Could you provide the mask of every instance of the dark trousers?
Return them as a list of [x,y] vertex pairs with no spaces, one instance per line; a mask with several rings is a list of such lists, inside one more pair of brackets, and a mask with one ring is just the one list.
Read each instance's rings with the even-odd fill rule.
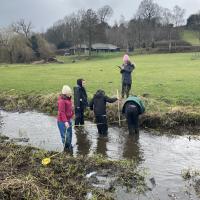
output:
[[107,134],[108,131],[107,118],[105,115],[97,115],[95,116],[97,125],[98,133],[101,134]]
[[128,125],[129,133],[132,134],[137,133],[135,134],[139,133],[139,113],[137,107],[134,105],[129,105],[126,109],[126,118]]
[[79,109],[75,108],[75,125],[84,125],[84,109]]
[[121,95],[123,99],[125,94],[126,94],[127,98],[129,97],[129,93],[131,88],[131,84],[122,83],[122,90]]

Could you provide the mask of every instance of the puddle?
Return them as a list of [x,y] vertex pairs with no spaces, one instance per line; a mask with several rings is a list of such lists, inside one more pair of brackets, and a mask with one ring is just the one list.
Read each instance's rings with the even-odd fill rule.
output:
[[[130,136],[124,128],[120,129],[116,127],[109,128],[109,132],[107,137],[101,137],[98,135],[96,127],[90,122],[85,122],[85,130],[79,131],[73,130],[73,137],[72,142],[74,147],[73,152],[74,156],[81,155],[91,155],[95,153],[103,154],[110,159],[115,160],[127,158],[128,159],[135,159],[140,167],[148,168],[149,178],[149,186],[153,189],[145,195],[140,196],[136,199],[160,199],[164,200],[171,199],[198,199],[194,192],[190,188],[189,190],[190,196],[186,191],[185,183],[181,176],[181,171],[185,168],[199,168],[200,164],[200,158],[199,154],[200,148],[200,137],[196,135],[195,140],[188,136],[170,136],[162,135],[162,136],[150,133],[141,130],[139,137]],[[55,117],[47,116],[47,115],[35,112],[19,113],[9,113],[2,111],[0,111],[3,123],[0,132],[13,139],[22,138],[29,140],[25,142],[19,140],[18,143],[27,145],[27,144],[48,150],[62,151],[63,149]],[[116,192],[116,199],[122,200],[127,200],[135,198],[135,194],[131,193],[127,193],[125,188],[119,188]],[[106,182],[108,180],[101,180],[102,182]]]

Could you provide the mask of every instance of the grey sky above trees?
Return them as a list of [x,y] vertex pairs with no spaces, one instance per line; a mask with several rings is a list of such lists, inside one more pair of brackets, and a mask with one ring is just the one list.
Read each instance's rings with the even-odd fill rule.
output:
[[[76,12],[81,9],[86,9],[91,8],[95,10],[105,5],[110,5],[113,9],[114,13],[110,21],[112,23],[119,21],[122,15],[124,16],[126,20],[129,20],[135,15],[139,5],[142,0],[0,0],[0,27],[5,27],[18,20],[23,18],[27,21],[31,21],[35,31],[45,31],[49,27],[53,25],[57,20],[62,19],[67,15],[71,14],[72,12]],[[155,0],[160,6],[171,9],[176,5],[178,5],[186,10],[186,18],[191,14],[198,12],[200,7],[200,0]]]

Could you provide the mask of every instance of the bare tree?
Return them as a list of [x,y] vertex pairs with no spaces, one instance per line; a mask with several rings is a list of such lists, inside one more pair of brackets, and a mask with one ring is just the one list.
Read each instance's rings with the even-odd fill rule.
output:
[[160,22],[161,13],[161,9],[159,5],[152,0],[142,0],[138,8],[136,16],[139,22],[140,27],[142,27],[140,30],[140,40],[142,40],[143,45],[142,43],[143,48],[144,48],[155,42],[156,29]]
[[35,36],[37,44],[37,50],[40,56],[40,58],[45,59],[46,59],[50,56],[53,56],[54,54],[55,48],[53,44],[49,44],[41,35],[38,34],[36,35]]
[[98,24],[98,18],[96,13],[92,9],[88,9],[84,14],[83,12],[82,18],[81,25],[86,37],[85,38],[89,45],[89,56],[91,56],[92,43],[94,39],[95,35],[96,27]]
[[176,5],[173,9],[173,14],[174,26],[177,27],[183,25],[184,21],[185,9],[183,9],[180,7]]
[[62,47],[63,42],[67,43],[68,41],[67,39],[70,37],[65,25],[63,21],[63,24],[55,25],[54,25],[50,28],[49,28],[45,34],[45,38],[51,43],[52,43],[58,47],[56,48],[60,48],[61,45]]
[[39,54],[38,58],[45,58],[49,56],[53,55],[53,47],[39,34],[34,38],[36,38],[35,43],[33,42],[32,37],[28,38],[23,34],[14,32],[12,28],[10,27],[11,28],[4,29],[0,29],[0,59],[4,61],[4,62],[17,63],[29,62],[36,58],[35,55],[35,49],[37,49]]
[[[176,5],[175,7],[174,5],[173,12],[173,23],[175,27],[174,30],[176,33],[176,34],[180,34],[180,33],[182,30],[183,29],[179,26],[183,25],[184,21],[184,18],[185,10],[180,7]],[[175,42],[175,50],[176,48],[176,40]]]
[[33,27],[32,28],[32,23],[30,22],[26,23],[24,19],[20,19],[20,20],[16,22],[11,25],[14,32],[19,33],[17,34],[22,34],[27,38],[29,38]]
[[1,29],[0,32],[0,46],[1,50],[5,49],[3,50],[7,51],[9,58],[9,62],[12,63],[13,63],[12,54],[13,56],[13,49],[14,49],[13,45],[11,41],[14,37],[14,34],[12,30],[10,29]]
[[171,10],[167,8],[163,8],[162,11],[161,23],[163,24],[163,28],[167,34],[168,39],[169,43],[169,52],[171,52],[172,42],[172,38],[173,22],[173,14]]
[[170,25],[168,24],[173,24],[173,14],[171,10],[167,8],[162,8],[161,11],[161,23],[165,26]]
[[70,15],[68,22],[71,34],[71,41],[74,46],[76,46],[76,47],[81,45],[82,41],[82,35],[81,24],[82,12],[84,11],[80,10],[77,14],[73,13],[74,14]]
[[148,21],[150,23],[152,19],[155,19],[160,17],[160,8],[158,4],[154,3],[154,1],[152,0],[143,0],[140,4],[137,12],[137,16],[142,19],[144,19]]
[[113,9],[108,5],[103,6],[102,8],[98,9],[97,14],[100,20],[100,23],[104,23],[105,22],[111,17],[113,13]]
[[99,21],[99,22],[97,26],[96,37],[96,41],[99,42],[103,42],[103,43],[107,41],[107,32],[109,28],[108,21],[112,15],[113,13],[113,9],[108,5],[106,5],[97,10],[97,14]]
[[24,36],[20,35],[16,35],[10,42],[11,43],[13,47],[12,52],[12,61],[15,63],[19,63],[30,62],[33,58],[33,52],[31,47],[27,45],[26,38],[25,40]]
[[57,21],[51,28],[49,28],[45,34],[45,38],[50,42],[54,44],[59,49],[68,48],[71,46],[76,46],[80,44],[81,44],[83,35],[82,33],[81,26],[81,21],[83,13],[86,13],[82,11],[84,10],[80,10],[76,13],[73,13],[69,15],[65,16],[66,17],[62,20]]

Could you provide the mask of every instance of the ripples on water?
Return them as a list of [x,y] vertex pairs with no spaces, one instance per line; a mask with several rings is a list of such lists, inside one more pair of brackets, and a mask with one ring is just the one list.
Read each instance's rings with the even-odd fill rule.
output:
[[[156,182],[156,189],[154,189],[154,195],[150,198],[157,199],[190,199],[184,194],[185,185],[181,176],[181,171],[185,168],[194,167],[198,168],[200,165],[200,158],[199,154],[200,150],[200,140],[189,140],[187,136],[160,136],[150,133],[141,130],[138,137],[129,135],[125,129],[114,127],[109,128],[109,132],[107,137],[101,137],[98,135],[96,127],[90,122],[86,122],[84,129],[78,131],[73,129],[73,136],[74,156],[80,155],[91,155],[95,153],[102,154],[110,159],[116,160],[126,158],[136,160],[140,166],[147,168],[149,173],[149,177],[154,177]],[[62,151],[63,149],[55,117],[48,116],[37,112],[17,113],[9,113],[2,111],[0,111],[3,118],[3,124],[0,131],[11,138],[29,138],[29,144],[41,148],[48,150]],[[130,199],[134,197],[122,191],[121,190],[118,195],[118,199]],[[197,199],[197,197],[193,194],[191,199]],[[150,199],[143,196],[139,199]]]

